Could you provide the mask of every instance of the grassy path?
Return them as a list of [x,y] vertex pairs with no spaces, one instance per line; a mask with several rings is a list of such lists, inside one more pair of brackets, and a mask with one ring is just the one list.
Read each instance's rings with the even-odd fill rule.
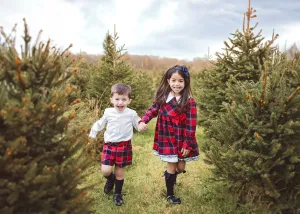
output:
[[[215,213],[244,213],[241,207],[238,211],[229,196],[226,192],[221,184],[216,184],[209,182],[211,174],[207,165],[203,161],[202,157],[197,161],[189,162],[186,167],[187,173],[179,175],[175,187],[175,194],[182,199],[182,204],[178,205],[169,205],[164,198],[166,192],[163,173],[166,168],[166,164],[153,155],[152,146],[155,120],[149,124],[149,130],[145,133],[136,133],[133,139],[133,164],[125,169],[125,182],[123,187],[124,199],[124,204],[119,207],[115,206],[112,200],[112,194],[108,197],[103,193],[103,189],[105,181],[100,172],[100,166],[95,166],[94,170],[99,173],[94,173],[89,176],[88,181],[93,181],[100,180],[100,184],[91,192],[94,199],[93,209],[96,214],[117,213],[124,213],[128,214],[141,213],[153,214],[162,213],[202,213],[206,214]],[[201,129],[197,129],[197,140],[201,142]]]

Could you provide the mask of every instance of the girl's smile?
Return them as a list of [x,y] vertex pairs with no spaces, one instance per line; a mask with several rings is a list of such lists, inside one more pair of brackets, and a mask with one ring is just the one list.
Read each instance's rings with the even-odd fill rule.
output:
[[170,87],[173,92],[173,95],[176,96],[180,96],[180,92],[184,89],[185,85],[184,79],[178,72],[174,72],[176,73],[173,73],[170,79],[168,79],[168,82]]

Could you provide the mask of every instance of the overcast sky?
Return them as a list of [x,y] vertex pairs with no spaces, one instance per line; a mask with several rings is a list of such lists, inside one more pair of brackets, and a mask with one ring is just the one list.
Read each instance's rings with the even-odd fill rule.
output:
[[[18,37],[20,38],[23,32],[23,18],[25,17],[29,26],[31,35],[35,38],[41,28],[43,31],[42,40],[51,39],[57,47],[66,48],[71,42],[73,45],[72,52],[84,51],[93,54],[99,54],[103,52],[102,44],[107,31],[113,32],[114,24],[120,37],[118,46],[125,44],[129,54],[150,55],[165,57],[173,57],[190,60],[196,57],[202,57],[206,54],[209,47],[212,54],[224,47],[223,42],[238,29],[242,30],[243,14],[247,9],[248,0],[42,0],[0,0],[0,26],[4,26],[5,32],[9,32],[16,22],[18,26]],[[254,21],[259,23],[257,30],[263,29],[262,35],[267,38],[271,37],[273,29],[280,35],[278,42],[281,47],[288,46],[294,43],[300,45],[300,0],[252,0],[252,7],[257,10],[258,18]]]

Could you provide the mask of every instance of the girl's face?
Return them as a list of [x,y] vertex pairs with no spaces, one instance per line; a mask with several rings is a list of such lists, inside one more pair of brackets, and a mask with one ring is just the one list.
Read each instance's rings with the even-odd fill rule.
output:
[[175,72],[175,74],[174,72],[169,80],[168,78],[168,82],[170,87],[172,91],[174,96],[180,96],[180,92],[184,89],[185,85],[185,82],[183,77],[177,72]]

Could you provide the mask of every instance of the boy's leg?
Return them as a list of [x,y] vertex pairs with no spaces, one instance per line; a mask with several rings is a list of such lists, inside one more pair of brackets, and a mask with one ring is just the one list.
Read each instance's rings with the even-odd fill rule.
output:
[[105,185],[104,188],[104,192],[107,194],[109,194],[112,190],[114,186],[115,180],[115,176],[112,172],[112,169],[115,162],[115,158],[116,148],[113,144],[109,143],[105,143],[103,146],[103,149],[101,155],[101,164],[102,162],[101,171],[102,173],[107,180]]
[[116,165],[115,168],[115,176],[117,180],[124,180],[124,178],[125,172],[124,167],[121,167]]
[[165,180],[167,191],[167,199],[170,203],[175,204],[180,204],[181,202],[180,198],[176,198],[174,195],[174,184],[176,177],[175,172],[176,174],[176,171],[177,163],[169,163],[168,161],[167,165],[167,169],[164,174],[165,178]]
[[113,174],[112,171],[113,166],[107,165],[103,165],[102,163],[101,168],[101,173],[102,173],[104,177],[108,177],[112,175]]
[[119,206],[123,204],[122,190],[124,182],[124,168],[118,167],[120,166],[115,166],[115,174],[116,178],[115,182],[115,186],[114,201],[115,205]]
[[105,185],[104,188],[104,192],[107,194],[109,194],[112,190],[114,186],[115,180],[115,176],[112,172],[112,169],[113,167],[109,165],[103,165],[102,163],[101,170],[101,171],[103,175],[107,180]]
[[181,173],[186,173],[185,169],[186,163],[184,160],[179,160],[179,163],[178,161],[177,166],[175,174],[175,181],[174,183],[176,184],[177,175]]
[[124,142],[120,142],[118,146],[116,155],[115,172],[116,177],[115,184],[115,188],[114,201],[115,205],[119,206],[122,205],[123,201],[122,190],[124,182],[124,167],[132,164],[132,145],[130,140]]

